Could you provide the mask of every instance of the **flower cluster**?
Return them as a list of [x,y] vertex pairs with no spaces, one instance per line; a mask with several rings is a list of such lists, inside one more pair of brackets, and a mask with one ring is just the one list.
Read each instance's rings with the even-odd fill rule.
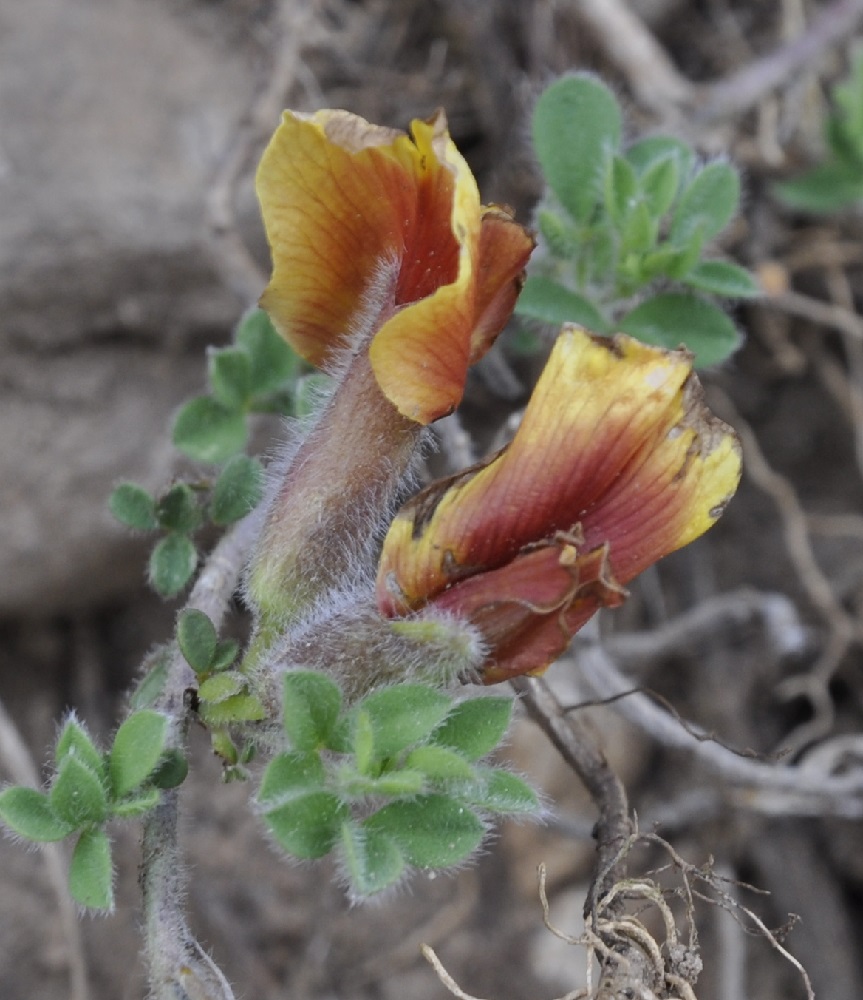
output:
[[375,613],[383,626],[433,620],[459,621],[482,639],[481,675],[486,683],[544,670],[598,608],[621,603],[627,582],[658,559],[695,539],[713,524],[736,489],[740,471],[739,447],[734,433],[707,410],[687,352],[651,348],[625,336],[597,337],[577,327],[563,327],[511,444],[475,467],[424,488],[392,515],[421,441],[421,428],[455,408],[462,396],[468,367],[486,351],[507,321],[517,296],[533,240],[504,207],[482,207],[474,178],[448,135],[444,114],[412,123],[411,136],[379,127],[342,111],[323,111],[309,117],[287,112],[261,163],[257,182],[275,269],[262,301],[277,328],[303,357],[336,373],[332,394],[283,474],[267,512],[248,588],[265,627],[288,629],[329,591],[376,566]]

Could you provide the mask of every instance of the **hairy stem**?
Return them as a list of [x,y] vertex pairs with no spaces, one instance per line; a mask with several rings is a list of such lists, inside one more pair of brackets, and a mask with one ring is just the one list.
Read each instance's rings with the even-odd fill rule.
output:
[[[160,805],[145,818],[140,879],[144,902],[145,946],[152,1000],[233,1000],[233,994],[226,979],[197,942],[188,927],[184,910],[185,879],[178,841],[179,790],[164,792]],[[207,560],[192,591],[187,606],[204,612],[218,628],[227,610],[249,552],[256,527],[251,516],[240,522],[221,539]],[[193,672],[176,647],[172,654],[164,688],[154,708],[168,715],[171,725],[171,746],[184,750],[188,716],[185,691],[196,681]]]

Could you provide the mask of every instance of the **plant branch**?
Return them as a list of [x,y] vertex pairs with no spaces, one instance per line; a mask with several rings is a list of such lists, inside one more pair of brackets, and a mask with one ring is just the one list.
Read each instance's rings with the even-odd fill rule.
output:
[[[234,995],[226,979],[194,938],[187,924],[184,911],[185,878],[178,843],[179,790],[164,792],[160,805],[145,818],[140,881],[144,900],[146,945],[150,986],[154,1000],[233,1000]],[[258,519],[253,513],[226,533],[209,556],[190,595],[187,606],[206,613],[218,630],[238,583],[258,526]],[[155,708],[167,714],[171,723],[171,739],[174,747],[184,749],[188,717],[185,691],[196,682],[194,673],[175,645],[170,659],[165,686]]]

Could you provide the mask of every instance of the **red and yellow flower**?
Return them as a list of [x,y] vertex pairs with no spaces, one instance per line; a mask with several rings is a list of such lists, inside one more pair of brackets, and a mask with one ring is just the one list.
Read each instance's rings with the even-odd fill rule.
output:
[[443,112],[412,124],[411,135],[373,125],[345,111],[325,110],[309,116],[287,112],[264,154],[257,175],[257,189],[273,260],[273,275],[260,301],[280,332],[304,359],[336,372],[335,386],[292,460],[278,473],[282,479],[271,498],[248,578],[248,594],[259,610],[259,632],[276,633],[323,594],[345,582],[372,553],[370,545],[415,456],[423,426],[452,410],[462,398],[468,367],[490,347],[512,311],[534,241],[503,207],[482,207],[472,173],[449,137]]
[[412,123],[411,135],[374,125],[345,111],[325,110],[309,116],[287,112],[263,156],[257,175],[257,189],[273,260],[273,275],[260,302],[285,338],[313,365],[326,365],[338,349],[350,345],[367,349],[376,380],[385,397],[406,417],[424,425],[452,410],[461,399],[468,366],[486,351],[511,315],[533,240],[503,207],[481,207],[476,181],[449,136],[444,112]]
[[706,410],[688,352],[652,348],[623,335],[600,339],[572,326],[561,332],[512,443],[485,463],[425,488],[398,513],[385,539],[378,572],[377,595],[379,610],[391,619],[427,609],[454,613],[477,627],[490,649],[481,676],[489,683],[525,673],[540,673],[565,649],[573,634],[601,607],[618,605],[626,596],[625,585],[655,561],[695,539],[716,521],[736,488],[740,473],[739,445],[733,431]]

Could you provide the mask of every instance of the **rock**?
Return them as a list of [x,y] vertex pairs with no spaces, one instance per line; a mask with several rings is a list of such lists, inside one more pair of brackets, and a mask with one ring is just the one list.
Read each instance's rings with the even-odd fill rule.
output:
[[215,9],[135,0],[30,0],[4,6],[0,20],[0,157],[0,291],[2,390],[0,409],[0,614],[60,612],[97,600],[142,577],[141,549],[113,525],[104,505],[113,482],[128,478],[159,486],[170,478],[169,418],[172,408],[203,384],[202,343],[224,339],[244,305],[220,281],[205,220],[205,200],[216,167],[253,95],[254,79],[250,52],[217,25]]

